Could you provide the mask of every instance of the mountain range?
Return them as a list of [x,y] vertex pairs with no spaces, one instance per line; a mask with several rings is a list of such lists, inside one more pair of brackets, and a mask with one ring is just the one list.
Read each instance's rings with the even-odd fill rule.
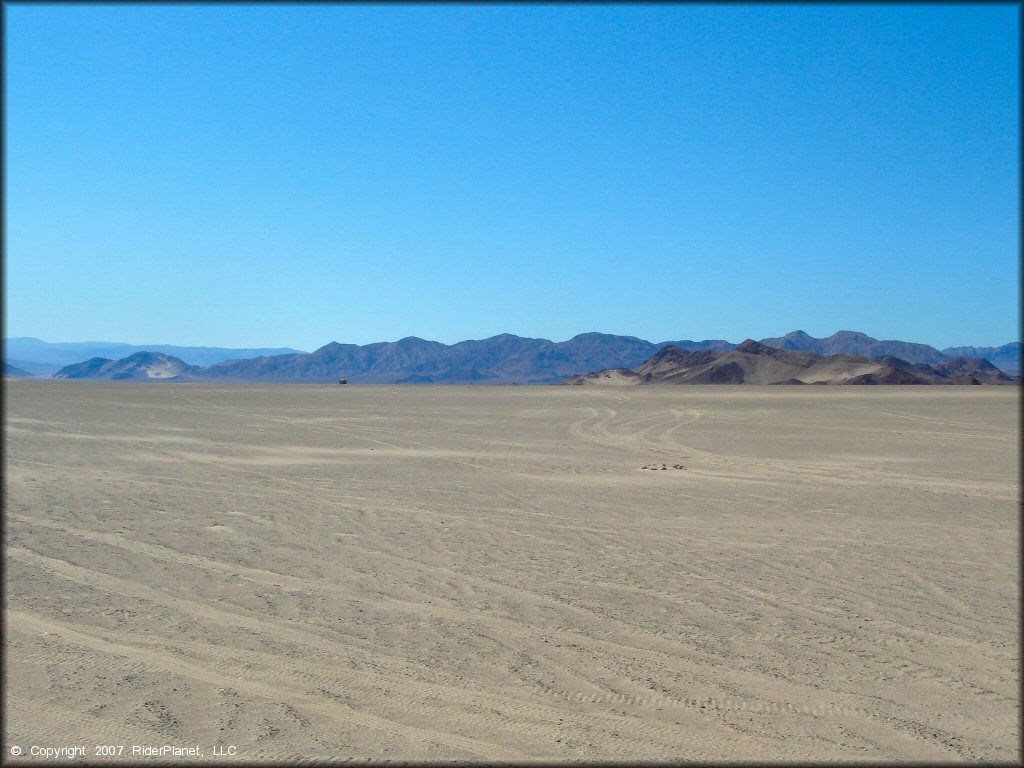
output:
[[569,377],[563,384],[582,385],[716,384],[992,384],[1012,383],[1020,380],[1003,372],[984,359],[955,358],[934,364],[914,363],[889,355],[874,357],[843,354],[821,355],[814,352],[780,348],[747,339],[731,351],[692,351],[673,346],[666,346],[634,370],[622,367]]
[[[344,378],[354,383],[508,383],[555,383],[574,373],[611,364],[637,365],[662,347],[634,337],[588,333],[562,343],[505,334],[482,340],[468,340],[452,345],[410,337],[398,341],[359,345],[332,342],[311,353],[284,354],[223,362],[204,367],[190,365],[166,356],[136,355],[117,361],[98,358],[60,369],[55,378],[126,379],[164,379],[217,381],[334,382]],[[728,342],[711,340],[703,342],[681,341],[676,344],[725,349],[732,347]]]
[[96,341],[50,343],[34,337],[12,337],[4,340],[4,361],[30,375],[51,375],[64,366],[97,357],[108,359],[123,359],[137,352],[157,352],[174,356],[191,365],[209,365],[232,359],[241,359],[269,355],[300,353],[300,350],[289,348],[236,348],[179,346],[166,344],[134,345],[124,343]]
[[3,375],[8,377],[21,378],[31,377],[34,375],[27,371],[5,362]]
[[[342,379],[355,383],[556,383],[585,371],[637,368],[667,347],[700,353],[724,353],[736,350],[738,346],[724,340],[649,342],[635,337],[585,332],[563,343],[505,334],[482,340],[468,340],[449,345],[410,336],[398,341],[359,345],[332,342],[310,353],[295,352],[221,361],[203,367],[159,351],[139,352],[117,360],[98,357],[62,368],[53,375],[62,379],[213,381],[244,381],[333,383]],[[785,351],[806,352],[819,356],[840,354],[867,357],[891,357],[910,364],[940,365],[953,359],[931,346],[897,341],[881,341],[857,332],[841,331],[825,339],[816,339],[799,330],[782,337],[763,340],[763,345]],[[1020,343],[1014,343],[1017,354],[1015,370],[1019,370]]]
[[1000,369],[1008,373],[1021,373],[1021,342],[1013,342],[997,347],[953,347],[944,349],[942,353],[951,358],[963,357],[968,358],[981,358],[987,360]]

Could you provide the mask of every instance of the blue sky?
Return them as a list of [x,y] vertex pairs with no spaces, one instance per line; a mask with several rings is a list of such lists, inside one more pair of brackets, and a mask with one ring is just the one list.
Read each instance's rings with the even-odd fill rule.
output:
[[6,5],[6,155],[5,334],[57,341],[97,340],[193,345],[318,347],[332,340],[361,344],[415,335],[448,343],[505,332],[561,340],[591,329],[652,340],[765,337],[800,329],[819,337],[844,329],[936,345],[995,345],[1019,338],[1019,7],[1015,5],[309,5],[13,5]]

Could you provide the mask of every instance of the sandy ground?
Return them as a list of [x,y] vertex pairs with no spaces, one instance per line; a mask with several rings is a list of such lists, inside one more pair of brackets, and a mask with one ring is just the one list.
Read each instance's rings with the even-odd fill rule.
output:
[[1017,760],[1020,709],[1018,653],[1018,389],[1014,387],[652,387],[644,388],[522,387],[247,386],[14,381],[5,383],[5,747],[40,748],[118,746],[166,745],[235,752],[236,759],[579,760]]

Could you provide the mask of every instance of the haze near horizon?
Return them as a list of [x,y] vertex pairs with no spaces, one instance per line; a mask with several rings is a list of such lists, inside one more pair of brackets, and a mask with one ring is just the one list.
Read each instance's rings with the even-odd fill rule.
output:
[[591,330],[651,340],[778,337],[799,328],[818,338],[845,329],[942,348],[1019,341],[1019,6],[974,6],[49,6],[6,5],[6,336],[204,346],[317,348],[333,340],[361,344],[413,336],[449,343],[507,333],[560,341]]

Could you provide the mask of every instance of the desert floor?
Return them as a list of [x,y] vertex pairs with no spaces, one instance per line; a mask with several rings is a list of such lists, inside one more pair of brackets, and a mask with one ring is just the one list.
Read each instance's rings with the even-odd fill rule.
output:
[[235,752],[235,759],[576,760],[1017,760],[1019,739],[1018,590],[1018,387],[445,387],[205,385],[12,381],[5,384],[5,749],[41,747],[116,745],[168,745]]

